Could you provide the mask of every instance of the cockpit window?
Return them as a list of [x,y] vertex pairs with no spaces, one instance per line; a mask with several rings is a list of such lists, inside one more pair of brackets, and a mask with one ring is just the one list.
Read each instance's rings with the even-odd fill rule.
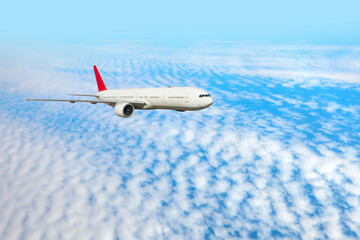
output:
[[199,98],[206,97],[210,97],[210,94],[201,94],[200,93]]

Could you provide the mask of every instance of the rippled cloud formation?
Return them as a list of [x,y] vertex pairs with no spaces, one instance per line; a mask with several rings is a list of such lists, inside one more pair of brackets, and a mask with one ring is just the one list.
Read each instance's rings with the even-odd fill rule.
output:
[[[104,46],[65,46],[24,52],[10,59],[1,56],[0,127],[0,239],[214,239],[250,238],[321,239],[355,239],[360,237],[360,99],[360,49],[355,47],[297,45],[270,45],[227,43],[205,44],[179,48],[137,43],[124,43]],[[23,97],[67,98],[66,93],[95,93],[97,89],[92,70],[93,63],[97,65],[108,88],[183,86],[196,86],[209,90],[215,103],[207,109],[198,112],[154,111],[137,111],[131,119],[118,118],[109,106],[82,104],[23,102]]]

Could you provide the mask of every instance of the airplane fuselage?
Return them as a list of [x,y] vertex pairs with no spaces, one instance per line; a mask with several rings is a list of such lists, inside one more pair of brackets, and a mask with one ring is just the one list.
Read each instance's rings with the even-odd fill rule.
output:
[[169,87],[165,88],[148,88],[126,89],[116,89],[106,90],[96,93],[96,97],[100,100],[104,101],[125,102],[130,102],[134,103],[139,102],[146,103],[143,105],[138,105],[134,104],[135,109],[166,109],[182,111],[191,111],[200,110],[206,108],[212,104],[213,100],[207,92],[199,88],[191,87]]

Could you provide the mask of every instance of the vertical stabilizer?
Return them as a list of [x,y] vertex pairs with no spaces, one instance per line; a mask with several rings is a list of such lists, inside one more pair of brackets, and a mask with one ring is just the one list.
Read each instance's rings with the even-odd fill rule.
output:
[[96,79],[99,92],[102,91],[107,90],[107,89],[100,75],[96,66],[96,65],[93,66],[94,70]]

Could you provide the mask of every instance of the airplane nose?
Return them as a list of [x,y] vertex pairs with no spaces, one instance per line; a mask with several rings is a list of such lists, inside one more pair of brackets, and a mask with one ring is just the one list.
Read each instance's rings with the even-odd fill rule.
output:
[[207,107],[211,106],[213,102],[213,99],[211,97],[208,99],[208,103]]

